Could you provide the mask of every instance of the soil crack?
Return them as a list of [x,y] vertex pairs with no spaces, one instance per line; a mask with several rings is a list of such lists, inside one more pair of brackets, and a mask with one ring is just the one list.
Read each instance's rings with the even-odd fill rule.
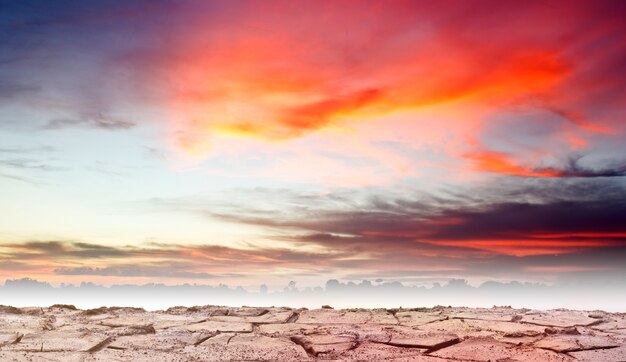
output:
[[286,321],[285,323],[294,323],[299,319],[300,315],[300,313],[296,311],[293,311],[292,313]]
[[88,349],[86,352],[93,353],[97,352],[103,349],[108,345],[114,340],[113,337],[108,337],[106,338],[100,342]]
[[208,335],[197,340],[197,341],[192,345],[197,346],[209,339],[214,337],[220,334],[221,333],[220,331],[216,331],[216,332],[211,333]]
[[289,338],[292,342],[302,347],[309,357],[313,357],[313,358],[317,357],[317,353],[313,350],[312,346],[308,343],[306,341],[304,338],[297,336],[293,336]]

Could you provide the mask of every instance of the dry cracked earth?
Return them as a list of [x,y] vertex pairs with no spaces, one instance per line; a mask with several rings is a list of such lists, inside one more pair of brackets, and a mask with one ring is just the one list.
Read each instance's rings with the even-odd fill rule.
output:
[[436,362],[447,361],[626,361],[626,314],[561,310],[544,311],[498,307],[487,309],[453,308],[385,309],[362,309],[336,310],[328,308],[314,310],[282,308],[235,308],[212,306],[171,308],[165,311],[147,312],[142,309],[117,307],[80,310],[68,305],[56,305],[48,308],[19,308],[0,306],[0,361],[285,361],[337,360],[342,361],[376,361],[380,360]]

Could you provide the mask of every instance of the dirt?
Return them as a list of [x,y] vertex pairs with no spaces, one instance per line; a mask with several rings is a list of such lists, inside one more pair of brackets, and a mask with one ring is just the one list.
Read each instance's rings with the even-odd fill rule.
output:
[[4,306],[0,307],[0,361],[126,361],[143,362],[166,361],[364,361],[381,360],[438,362],[445,361],[626,361],[626,318],[624,314],[598,311],[550,310],[546,311],[497,307],[486,309],[457,308],[367,309],[336,310],[326,306],[315,310],[283,308],[232,308],[221,306],[176,307],[163,311],[146,311],[136,308],[101,308],[83,311],[70,305],[55,305],[48,308],[17,308]]

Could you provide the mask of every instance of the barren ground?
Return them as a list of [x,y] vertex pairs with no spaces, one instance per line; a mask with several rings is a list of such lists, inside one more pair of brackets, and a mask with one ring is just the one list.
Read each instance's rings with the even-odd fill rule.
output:
[[497,307],[486,309],[455,308],[346,310],[321,309],[315,310],[282,308],[176,307],[164,311],[150,312],[133,308],[102,308],[90,310],[79,310],[71,306],[58,305],[47,308],[17,308],[0,306],[0,361],[249,361],[299,361],[322,360],[373,361],[379,360],[439,362],[444,361],[626,361],[626,314],[561,310],[542,311]]

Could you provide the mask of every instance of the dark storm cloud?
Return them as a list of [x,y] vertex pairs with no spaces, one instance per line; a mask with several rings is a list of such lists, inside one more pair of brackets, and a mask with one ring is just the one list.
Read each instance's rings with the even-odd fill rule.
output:
[[510,276],[527,277],[531,275],[556,275],[566,279],[569,274],[579,272],[599,273],[607,275],[620,274],[626,272],[626,264],[622,261],[626,260],[626,246],[610,247],[594,248],[559,254],[548,254],[521,256],[499,255],[486,259],[468,261],[468,276],[477,275],[486,275],[494,271],[506,271]]
[[[566,201],[537,204],[514,202],[489,205],[483,209],[473,210],[447,210],[435,219],[458,219],[459,222],[435,226],[428,237],[442,239],[482,239],[486,238],[499,239],[515,235],[524,238],[533,238],[532,233],[558,234],[565,233],[598,233],[598,235],[590,235],[589,238],[610,239],[626,244],[626,225],[623,217],[626,213],[626,197],[621,198],[591,201]],[[615,237],[603,237],[602,233],[624,233],[624,235]]]
[[[364,236],[375,236],[377,233],[393,240],[393,236],[413,239],[443,239],[466,240],[497,238],[514,235],[524,238],[533,238],[532,233],[560,234],[565,233],[626,233],[626,225],[623,218],[626,213],[626,188],[620,184],[598,183],[581,183],[561,184],[547,183],[543,190],[540,183],[517,187],[499,195],[485,195],[482,201],[480,193],[467,197],[451,198],[446,202],[433,203],[423,200],[402,199],[383,202],[374,197],[368,204],[334,210],[324,209],[324,204],[310,205],[301,213],[285,211],[267,211],[251,212],[249,208],[241,209],[239,213],[222,213],[218,211],[205,211],[209,216],[232,222],[258,225],[276,229],[288,229],[309,231],[308,236],[300,237],[300,241],[312,241],[329,245],[351,244],[351,238],[339,235]],[[626,235],[604,238],[625,242]],[[356,239],[360,243],[368,240]],[[520,195],[527,199],[512,196]],[[498,188],[493,188],[495,194]]]
[[[313,245],[353,256],[347,259],[334,259],[327,264],[353,271],[349,275],[371,277],[378,275],[405,277],[412,275],[423,277],[464,277],[541,278],[548,276],[558,279],[584,274],[602,278],[625,271],[626,225],[623,221],[626,214],[626,186],[621,178],[577,178],[517,179],[504,178],[483,187],[443,189],[435,197],[419,192],[387,195],[374,190],[353,192],[341,191],[324,195],[288,192],[280,190],[260,189],[234,192],[229,202],[221,203],[197,196],[188,198],[151,200],[150,205],[173,211],[196,214],[234,223],[260,226],[272,239],[298,246]],[[261,196],[273,202],[258,210],[249,207],[252,203],[239,204],[236,200],[255,200]]]
[[622,160],[621,162],[609,162],[611,165],[602,168],[594,169],[580,165],[580,160],[585,156],[579,155],[574,155],[569,157],[564,167],[560,168],[538,168],[533,171],[540,173],[552,173],[556,177],[579,177],[583,178],[588,177],[617,177],[626,176],[626,161]]

